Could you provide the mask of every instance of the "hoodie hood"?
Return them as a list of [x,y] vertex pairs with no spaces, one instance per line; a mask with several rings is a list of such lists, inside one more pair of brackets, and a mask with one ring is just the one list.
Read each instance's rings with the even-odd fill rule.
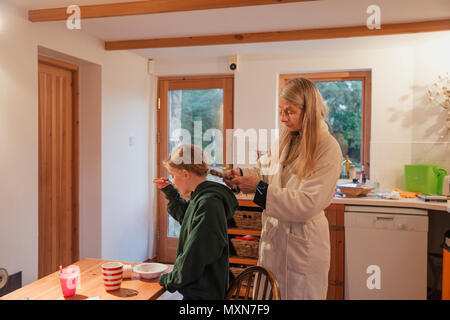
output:
[[226,185],[211,181],[204,181],[198,185],[196,189],[191,193],[191,200],[198,197],[213,197],[217,199],[217,201],[222,201],[224,205],[225,210],[227,219],[231,219],[233,216],[239,205],[237,200],[231,189],[226,186]]

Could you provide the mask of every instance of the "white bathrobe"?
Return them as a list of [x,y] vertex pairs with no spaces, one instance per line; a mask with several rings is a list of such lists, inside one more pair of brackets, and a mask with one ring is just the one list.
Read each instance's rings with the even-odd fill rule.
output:
[[[268,268],[274,274],[279,286],[282,299],[326,299],[328,284],[328,274],[330,266],[330,246],[328,221],[324,214],[324,209],[330,204],[341,171],[342,153],[339,144],[329,132],[324,122],[321,127],[321,132],[314,172],[300,183],[293,172],[296,165],[296,161],[283,169],[279,162],[277,150],[278,141],[273,145],[271,158],[264,156],[259,159],[257,165],[251,168],[242,168],[244,175],[252,175],[270,184],[267,191],[266,208],[262,215],[262,233],[260,241],[258,265]],[[281,159],[285,159],[288,151],[288,145],[282,152]],[[264,162],[270,167],[263,167]]]

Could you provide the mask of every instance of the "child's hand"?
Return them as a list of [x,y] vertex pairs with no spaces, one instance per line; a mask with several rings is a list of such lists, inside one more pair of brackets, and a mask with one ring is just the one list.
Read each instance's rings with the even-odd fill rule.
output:
[[151,181],[154,183],[155,183],[158,189],[161,189],[171,184],[170,180],[166,178],[156,178]]

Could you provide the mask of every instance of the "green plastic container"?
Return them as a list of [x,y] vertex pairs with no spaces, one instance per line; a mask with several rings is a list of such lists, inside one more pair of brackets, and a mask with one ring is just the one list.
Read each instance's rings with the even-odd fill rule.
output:
[[446,170],[441,168],[436,165],[420,164],[411,164],[404,166],[405,180],[405,187],[406,191],[423,193],[426,194],[433,194],[442,195],[442,187],[444,178],[448,172]]

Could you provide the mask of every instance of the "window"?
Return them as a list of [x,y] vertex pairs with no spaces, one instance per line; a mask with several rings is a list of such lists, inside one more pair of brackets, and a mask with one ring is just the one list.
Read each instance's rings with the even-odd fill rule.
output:
[[341,147],[343,155],[348,155],[350,159],[357,169],[364,165],[365,176],[369,177],[370,165],[370,134],[371,112],[371,71],[350,71],[348,72],[328,72],[324,73],[290,74],[280,75],[280,88],[289,80],[296,77],[304,77],[314,82],[321,93],[323,98],[329,109],[329,113],[328,118],[332,128],[332,133]]
[[[213,162],[211,167],[214,169],[221,168],[224,164],[222,142],[216,143],[216,136],[213,135],[216,129],[223,133],[223,88],[211,88],[213,89],[177,90],[168,90],[168,110],[169,114],[168,129],[168,154],[171,154],[174,149],[181,144],[185,143],[198,145],[204,150],[211,149],[208,155]],[[180,224],[170,216],[169,217],[167,233],[169,237],[178,238],[180,231]],[[218,177],[208,176],[208,180],[220,181]]]

